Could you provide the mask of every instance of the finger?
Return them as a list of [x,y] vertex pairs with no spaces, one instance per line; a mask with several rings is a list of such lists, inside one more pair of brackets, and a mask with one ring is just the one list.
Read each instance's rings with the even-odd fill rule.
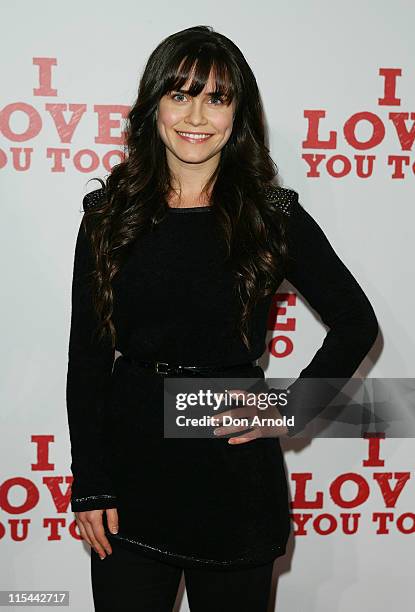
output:
[[257,414],[255,406],[246,406],[244,407],[234,408],[227,411],[224,411],[214,416],[215,425],[220,426],[223,424],[223,416],[228,416],[232,418],[248,417],[252,417]]
[[226,401],[226,397],[230,396],[234,397],[234,396],[230,394],[235,393],[240,392],[245,395],[246,392],[242,390],[234,389],[232,390],[226,390],[222,392],[217,393],[213,393],[213,396],[215,400],[215,402],[221,404],[219,405],[223,405],[223,402]]
[[247,443],[259,437],[257,430],[258,429],[256,429],[243,436],[234,437],[228,439],[228,443],[234,445],[242,444]]
[[223,423],[223,418],[224,416],[231,417],[232,415],[232,411],[228,410],[230,411],[223,412],[219,415],[215,416],[214,420],[214,424],[217,426],[221,426]]
[[233,408],[228,411],[219,413],[215,418],[220,419],[225,415],[237,418],[240,417],[248,417],[257,415],[257,407],[254,405],[247,405]]
[[219,392],[217,393],[213,393],[214,401],[215,399],[216,404],[222,404],[223,400],[224,402],[224,396],[227,395],[223,392]]
[[213,430],[214,435],[217,436],[247,431],[251,429],[252,428],[248,425],[223,425],[225,426],[218,427]]
[[[288,432],[288,427],[284,426],[279,426],[275,428],[270,428],[274,431],[270,433],[273,433],[278,437],[286,435]],[[269,437],[273,437],[271,434]]]
[[118,516],[117,509],[113,508],[115,509],[107,509],[106,512],[107,522],[109,530],[111,533],[116,534],[118,531]]
[[94,532],[91,523],[86,523],[85,526],[86,531],[87,531],[92,548],[97,552],[101,559],[105,558],[106,555],[104,549],[100,544],[96,538],[94,534]]
[[236,399],[238,401],[245,402],[246,397],[248,393],[244,390],[240,389],[230,389],[232,390],[228,390],[228,394],[232,399]]
[[107,554],[111,554],[112,552],[111,544],[110,543],[106,536],[102,520],[102,516],[97,517],[99,518],[94,518],[90,523],[92,527],[94,536],[96,540],[99,544],[107,553]]
[[236,418],[248,418],[246,419],[252,418],[259,415],[258,414],[257,407],[252,405],[241,407],[240,407],[234,410],[232,415]]
[[80,520],[77,520],[77,525],[82,539],[86,541],[90,546],[92,545],[89,537],[86,531],[84,526]]
[[267,427],[266,426],[258,428],[261,430],[260,436],[264,438],[273,438],[282,436],[287,434],[288,430],[289,429],[285,426],[271,426]]

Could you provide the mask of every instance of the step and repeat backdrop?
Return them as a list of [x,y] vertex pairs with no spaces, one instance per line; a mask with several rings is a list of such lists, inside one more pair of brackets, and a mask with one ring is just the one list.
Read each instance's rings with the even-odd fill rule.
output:
[[[297,190],[303,207],[317,220],[337,252],[365,290],[379,319],[379,337],[354,377],[412,378],[415,336],[411,322],[414,297],[412,235],[415,219],[414,204],[415,74],[412,27],[415,8],[409,1],[348,3],[317,1],[239,3],[235,1],[196,4],[188,0],[150,4],[129,0],[90,2],[76,0],[65,6],[50,2],[24,2],[3,6],[1,49],[0,160],[2,277],[1,360],[0,591],[70,591],[70,609],[79,612],[93,610],[89,570],[90,547],[81,541],[69,502],[71,479],[65,393],[73,257],[84,193],[100,186],[88,178],[106,175],[121,158],[123,120],[135,98],[141,72],[151,51],[167,35],[193,25],[209,25],[238,44],[257,77],[267,117],[271,155],[277,164],[283,186]],[[392,606],[402,612],[412,610],[411,592],[415,526],[414,445],[412,438],[372,437],[362,433],[361,438],[283,440],[294,530],[285,556],[275,561],[273,581],[275,609],[295,612],[388,612]],[[322,343],[327,330],[294,287],[285,281],[277,292],[267,335],[267,349],[260,362],[268,377],[296,377]],[[175,610],[189,611],[183,580]]]

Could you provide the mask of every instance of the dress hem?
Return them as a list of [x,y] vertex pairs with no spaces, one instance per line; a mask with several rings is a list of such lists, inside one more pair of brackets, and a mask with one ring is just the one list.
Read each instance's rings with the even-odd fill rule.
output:
[[120,534],[113,534],[106,530],[106,534],[110,540],[116,541],[125,546],[131,550],[140,551],[155,559],[161,560],[165,562],[184,567],[194,567],[217,568],[227,569],[257,566],[268,563],[274,559],[285,554],[285,545],[281,544],[270,544],[260,549],[248,552],[246,556],[226,560],[202,558],[166,550],[157,547]]

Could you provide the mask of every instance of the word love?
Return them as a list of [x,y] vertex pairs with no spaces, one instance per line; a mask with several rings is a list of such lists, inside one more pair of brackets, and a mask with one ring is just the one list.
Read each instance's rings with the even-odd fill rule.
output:
[[[34,155],[44,134],[45,141],[54,145],[48,146],[42,154],[50,161],[51,172],[65,172],[68,166],[80,172],[87,173],[94,172],[101,166],[107,171],[124,159],[124,152],[116,146],[125,144],[125,134],[121,129],[122,122],[126,117],[131,107],[121,104],[96,104],[90,106],[82,102],[57,101],[58,92],[53,86],[53,68],[58,65],[56,58],[34,57],[31,62],[37,67],[38,83],[36,88],[31,89],[31,93],[35,98],[49,98],[48,102],[32,101],[12,101],[0,109],[0,134],[4,140],[11,143],[10,148],[0,148],[0,170],[10,163],[15,171],[23,172],[31,170]],[[84,141],[86,133],[90,133],[92,124],[95,131],[94,144],[110,146],[110,150],[99,153],[93,147],[83,148],[71,145],[78,138]],[[33,142],[35,146],[28,146]]]
[[[415,534],[415,513],[410,511],[397,514],[394,510],[412,476],[410,471],[400,472],[374,471],[368,476],[355,472],[346,472],[335,477],[329,485],[326,495],[322,490],[312,491],[313,474],[309,472],[292,474],[291,478],[294,483],[293,499],[291,506],[295,512],[291,515],[295,526],[295,535],[307,535],[310,530],[320,535],[327,535],[339,530],[348,536],[357,532],[362,518],[362,512],[340,512],[338,516],[333,512],[327,512],[329,504],[342,509],[362,509],[372,494],[381,505],[378,511],[372,512],[370,519],[375,525],[377,534],[388,534],[391,527],[403,534]],[[362,464],[367,468],[383,466],[384,462],[379,455],[381,437],[368,437],[369,457]]]
[[[415,175],[415,162],[409,154],[413,150],[415,137],[415,112],[389,111],[385,117],[378,111],[363,110],[352,114],[346,119],[341,127],[345,145],[358,153],[351,155],[338,151],[339,130],[332,130],[326,127],[326,110],[318,110],[304,110],[304,117],[307,122],[307,135],[302,144],[303,150],[313,149],[318,152],[309,153],[305,150],[302,156],[308,167],[307,177],[313,178],[320,177],[322,172],[338,180],[351,174],[359,178],[368,178],[373,175],[377,158],[374,154],[364,154],[360,152],[373,151],[387,140],[389,147],[395,145],[394,149],[386,153],[386,163],[382,158],[382,172],[385,164],[391,169],[391,179],[405,179],[405,169]],[[403,72],[397,68],[381,68],[378,73],[383,79],[383,97],[377,100],[378,106],[398,107],[402,101],[397,97],[397,78]],[[335,155],[330,153],[336,151]]]

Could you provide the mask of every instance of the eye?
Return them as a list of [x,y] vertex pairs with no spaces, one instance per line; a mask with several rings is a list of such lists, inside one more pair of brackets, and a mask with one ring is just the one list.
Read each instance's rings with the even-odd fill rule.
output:
[[213,104],[215,105],[219,105],[224,103],[224,97],[219,95],[214,95],[210,97],[210,101],[211,100],[219,102],[219,104]]
[[[171,97],[172,99],[176,99],[177,97],[178,96],[185,97],[185,95],[181,93],[174,93],[176,94],[172,94]],[[179,99],[178,101],[180,101]]]

